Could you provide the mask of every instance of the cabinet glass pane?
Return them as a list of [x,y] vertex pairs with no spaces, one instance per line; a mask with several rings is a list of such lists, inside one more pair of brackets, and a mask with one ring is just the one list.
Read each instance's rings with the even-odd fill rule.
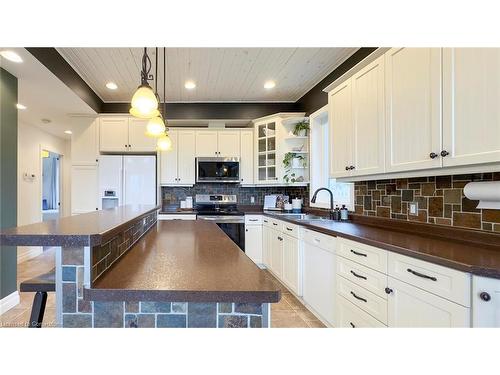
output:
[[266,155],[264,154],[258,156],[258,165],[259,167],[264,166],[266,166]]
[[276,172],[275,167],[270,167],[267,169],[268,173],[268,178],[269,180],[274,179],[275,179],[276,175]]
[[265,152],[266,150],[266,139],[262,139],[258,141],[258,152]]
[[276,160],[275,153],[268,153],[267,158],[267,166],[275,166],[276,164]]
[[266,125],[259,125],[258,128],[258,137],[261,138],[266,136]]
[[276,129],[276,125],[275,122],[274,122],[267,124],[267,134],[266,134],[268,137],[273,136],[275,136]]
[[266,169],[265,167],[263,168],[259,168],[258,172],[258,176],[259,180],[264,181],[266,180]]
[[276,149],[275,146],[276,142],[275,137],[271,137],[267,139],[267,150],[270,151],[274,151]]

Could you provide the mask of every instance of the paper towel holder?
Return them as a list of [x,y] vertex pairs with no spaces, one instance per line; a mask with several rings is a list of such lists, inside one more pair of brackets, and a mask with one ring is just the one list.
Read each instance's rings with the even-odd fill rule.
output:
[[464,195],[469,199],[474,200],[478,200],[479,202],[477,209],[496,209],[500,210],[500,181],[479,181],[477,182],[470,182],[465,185],[464,190]]

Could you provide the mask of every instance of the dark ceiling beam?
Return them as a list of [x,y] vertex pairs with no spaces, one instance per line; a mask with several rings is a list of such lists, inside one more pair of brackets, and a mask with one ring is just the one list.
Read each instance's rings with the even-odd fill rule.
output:
[[26,50],[32,54],[37,59],[46,67],[67,86],[81,98],[86,103],[99,114],[104,103],[100,98],[71,66],[58,52],[55,48],[26,47]]

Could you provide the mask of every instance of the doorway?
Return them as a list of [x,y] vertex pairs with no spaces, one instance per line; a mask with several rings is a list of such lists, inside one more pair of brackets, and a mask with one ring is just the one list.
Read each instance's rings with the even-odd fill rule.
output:
[[60,167],[60,163],[61,155],[47,150],[42,150],[42,200],[41,198],[42,206],[42,221],[47,221],[59,218],[61,210],[60,197],[61,178]]

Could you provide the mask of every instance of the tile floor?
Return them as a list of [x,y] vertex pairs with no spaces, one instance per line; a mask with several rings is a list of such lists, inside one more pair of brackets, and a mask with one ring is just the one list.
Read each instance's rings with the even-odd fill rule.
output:
[[[266,270],[267,277],[279,285],[282,292],[282,299],[277,303],[271,305],[271,327],[280,328],[324,328],[325,326],[291,294],[289,290],[283,285]],[[34,297],[34,293],[20,293],[20,304],[0,316],[0,327],[27,327],[30,315],[32,302]],[[18,265],[18,284],[24,280],[28,279],[49,271],[54,267],[55,259],[55,253],[54,249],[49,249],[39,256]],[[49,293],[43,323],[43,327],[55,327],[55,293]]]

